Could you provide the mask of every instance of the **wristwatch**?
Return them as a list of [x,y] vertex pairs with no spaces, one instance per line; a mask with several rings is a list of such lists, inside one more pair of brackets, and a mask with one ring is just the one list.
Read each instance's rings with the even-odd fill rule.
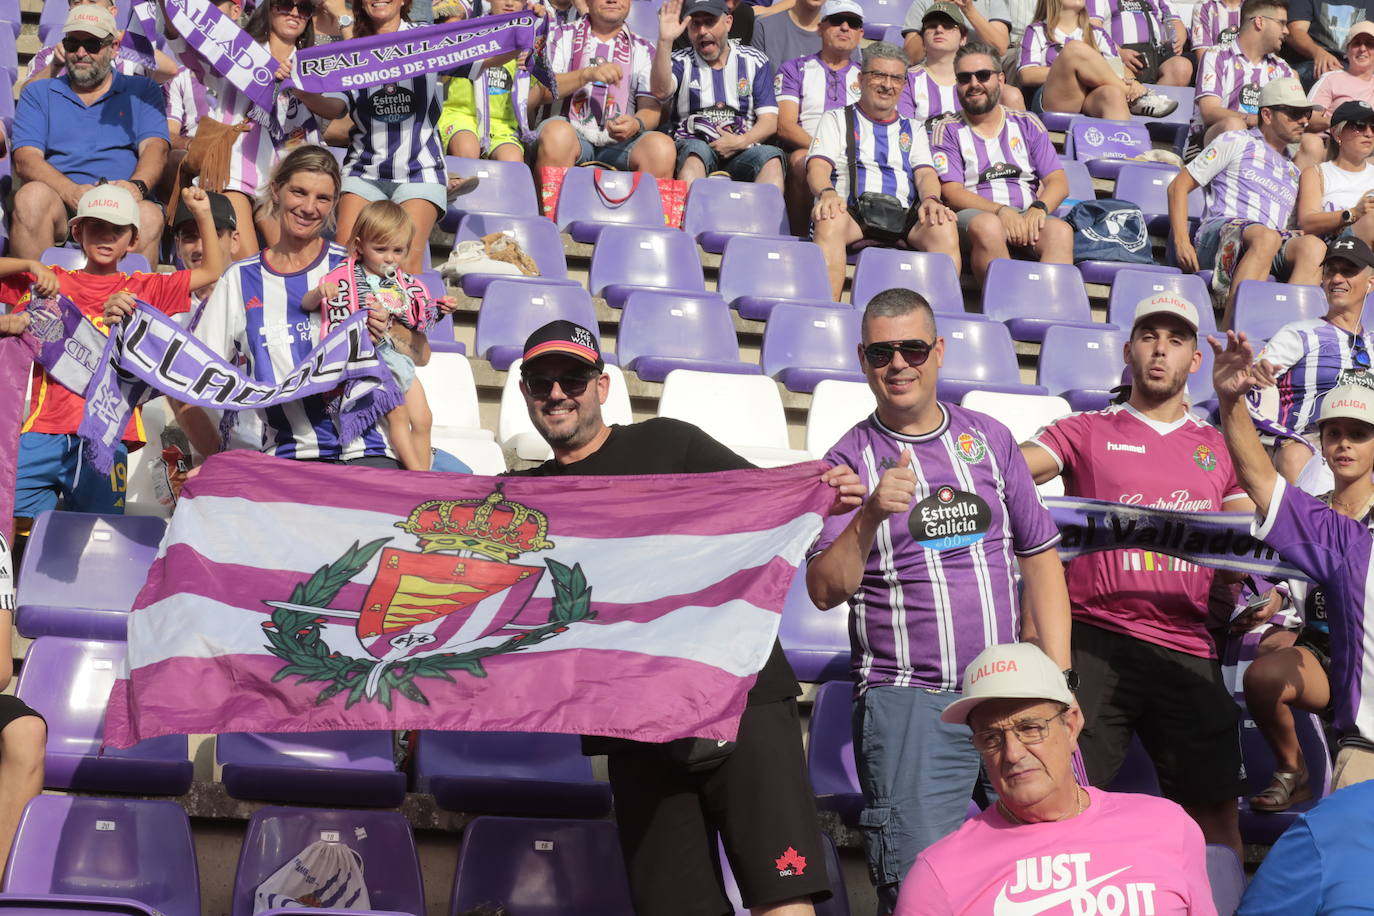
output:
[[1067,685],[1070,691],[1078,691],[1080,684],[1080,678],[1078,672],[1072,668],[1062,670]]
[[340,28],[350,28],[354,23],[354,17],[350,14],[345,12],[337,16],[337,22]]
[[1032,208],[1041,210],[1044,213],[1048,214],[1048,207],[1042,200],[1035,200],[1026,209],[1027,211]]
[[139,192],[142,199],[147,199],[149,195],[149,189],[146,183],[139,179],[129,179],[129,183],[133,185]]
[[1351,226],[1355,221],[1355,217],[1351,209],[1347,209],[1342,211],[1341,215],[1342,221],[1341,226]]

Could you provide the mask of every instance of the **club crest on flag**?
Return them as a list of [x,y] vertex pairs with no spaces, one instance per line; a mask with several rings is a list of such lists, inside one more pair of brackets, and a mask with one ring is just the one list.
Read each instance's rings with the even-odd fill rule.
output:
[[[591,592],[579,565],[569,567],[547,557],[542,567],[515,562],[524,554],[553,548],[545,513],[506,498],[500,487],[482,499],[428,500],[394,525],[416,537],[418,550],[386,546],[390,537],[353,547],[294,589],[289,601],[264,601],[275,610],[262,625],[269,641],[268,650],[286,663],[273,679],[299,676],[299,683],[324,682],[317,704],[347,690],[346,707],[367,699],[390,707],[395,693],[427,706],[429,700],[415,681],[424,677],[450,681],[455,670],[484,678],[483,659],[524,649],[565,633],[571,624],[592,619]],[[538,624],[516,624],[546,567],[554,579],[554,601],[548,620]],[[349,656],[323,642],[323,627],[330,618],[353,620],[357,645],[367,655]],[[378,566],[358,610],[329,606],[342,589],[367,568],[380,551]]]

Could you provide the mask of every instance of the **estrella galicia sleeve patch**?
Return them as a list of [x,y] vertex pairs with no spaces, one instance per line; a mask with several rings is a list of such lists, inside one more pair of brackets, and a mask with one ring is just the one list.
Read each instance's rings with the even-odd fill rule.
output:
[[909,530],[916,542],[924,548],[939,551],[968,546],[984,538],[991,524],[991,511],[989,505],[977,495],[947,486],[943,486],[914,506],[909,515]]

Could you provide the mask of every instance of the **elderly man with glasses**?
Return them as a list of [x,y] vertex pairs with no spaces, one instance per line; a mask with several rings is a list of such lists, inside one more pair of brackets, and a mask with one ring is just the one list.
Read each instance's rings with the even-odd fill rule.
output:
[[64,24],[65,74],[27,85],[18,100],[12,140],[14,172],[22,183],[15,195],[11,233],[12,254],[17,258],[37,259],[45,248],[64,242],[69,222],[83,193],[104,179],[129,191],[139,206],[138,252],[156,264],[163,220],[162,207],[150,198],[150,188],[160,177],[170,147],[162,90],[148,78],[115,73],[112,68],[118,32],[113,15],[101,5],[88,4],[72,7]]
[[815,200],[812,212],[814,238],[825,256],[834,301],[839,301],[845,278],[847,246],[867,238],[890,246],[904,240],[914,249],[948,254],[957,274],[961,263],[953,212],[940,200],[940,185],[932,160],[923,121],[897,114],[897,106],[908,78],[905,52],[890,43],[875,42],[864,49],[858,102],[823,113],[807,159],[807,182]]
[[807,590],[818,608],[850,604],[851,674],[856,683],[854,726],[856,760],[865,806],[860,818],[871,879],[877,888],[880,913],[893,911],[901,882],[922,850],[959,828],[978,779],[980,763],[965,726],[941,721],[941,712],[959,698],[959,674],[986,646],[1023,640],[1038,643],[1063,670],[1070,667],[1068,594],[1055,546],[1061,538],[1010,432],[997,420],[935,397],[945,347],[926,299],[911,290],[894,288],[875,295],[864,311],[858,359],[877,401],[876,411],[845,434],[826,456],[826,463],[855,469],[870,494],[858,510],[829,518],[809,556]]
[[990,646],[966,667],[963,697],[945,710],[943,721],[967,726],[999,800],[951,836],[923,852],[904,885],[897,909],[898,916],[946,916],[968,913],[1047,913],[1215,916],[1202,834],[1177,805],[1161,798],[1080,787],[1075,780],[1071,759],[1084,719],[1055,663],[1032,644]]

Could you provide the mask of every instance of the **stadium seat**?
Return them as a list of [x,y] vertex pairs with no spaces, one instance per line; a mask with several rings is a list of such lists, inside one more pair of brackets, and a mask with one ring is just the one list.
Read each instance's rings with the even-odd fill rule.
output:
[[[1167,236],[1169,228],[1167,188],[1178,173],[1178,169],[1164,168],[1157,164],[1128,164],[1123,166],[1117,176],[1113,194],[1114,198],[1130,202],[1138,206],[1144,215],[1148,229],[1152,235]],[[1195,188],[1188,196],[1190,221],[1200,219],[1204,206],[1204,198],[1201,188]],[[1196,223],[1192,222],[1190,226],[1195,227]]]
[[1110,403],[1112,389],[1118,386],[1123,365],[1123,347],[1127,338],[1126,333],[1114,327],[1105,325],[1092,328],[1083,328],[1059,326],[1048,329],[1042,343],[1038,366],[1038,382],[1049,392],[1065,399],[1072,409],[1078,411],[1100,409]]
[[42,4],[38,29],[39,42],[45,48],[54,45],[61,37],[67,11],[62,4],[46,2]]
[[1285,812],[1260,812],[1250,809],[1249,798],[1265,789],[1271,780],[1275,765],[1273,754],[1242,702],[1240,742],[1247,788],[1240,800],[1240,832],[1245,843],[1272,845],[1300,814],[1313,808],[1332,791],[1332,773],[1331,756],[1320,719],[1315,715],[1297,710],[1293,710],[1293,719],[1314,796],[1311,800],[1297,803]]
[[441,429],[451,436],[490,440],[494,438],[493,433],[482,426],[477,389],[469,360],[463,354],[435,352],[427,366],[417,367],[417,377],[425,387],[433,416],[433,424],[436,431]]
[[730,306],[739,311],[741,317],[766,321],[774,306],[782,302],[832,307],[829,279],[821,251],[813,242],[776,240],[747,237],[733,237],[726,243],[719,270],[718,291]]
[[757,465],[770,468],[809,459],[805,451],[791,450],[782,401],[775,382],[766,376],[737,375],[678,369],[667,374],[658,406],[658,415],[675,418],[694,424],[723,444]]
[[223,733],[216,738],[216,760],[222,766],[221,781],[229,797],[249,800],[317,804],[340,804],[392,807],[399,805],[405,795],[406,777],[395,769],[391,731],[325,731],[295,734]]
[[958,402],[967,392],[975,389],[1026,394],[1047,394],[1043,386],[1023,384],[1020,380],[1020,372],[1011,336],[1005,325],[992,321],[943,317],[939,320],[939,332],[945,343],[945,352],[937,389],[939,399]]
[[658,10],[661,5],[661,0],[634,0],[629,4],[630,11],[626,19],[626,24],[632,34],[639,36],[656,36],[658,27]]
[[[692,182],[685,207],[683,230],[706,251],[718,254],[722,252],[728,240],[734,236],[745,235],[784,240],[796,239],[789,231],[783,197],[776,187],[766,184],[735,182],[724,177]],[[646,0],[635,0],[633,5],[637,6]]]
[[21,31],[20,6],[19,0],[0,0],[0,23],[6,23],[10,25],[13,37],[17,39]]
[[446,231],[454,231],[464,214],[475,212],[533,217],[539,215],[539,206],[529,168],[522,162],[507,162],[483,159],[475,160],[449,156],[445,160],[449,176],[476,177],[479,183],[472,191],[456,198],[448,204],[447,211],[440,221],[440,226]]
[[[552,451],[530,421],[525,401],[519,390],[519,359],[510,365],[502,393],[498,425],[497,440],[504,449],[513,449],[520,459],[542,461],[552,457]],[[602,405],[602,416],[607,425],[632,423],[634,419],[623,374],[617,366],[607,364],[605,370],[610,379],[610,387],[606,403]]]
[[[432,435],[432,447],[465,464],[472,473],[483,476],[496,476],[505,472],[507,467],[503,451],[499,445],[493,441],[457,435],[451,435],[448,431],[436,428]],[[442,456],[437,455],[431,470],[447,470],[442,465]]]
[[812,458],[821,459],[837,441],[853,426],[874,412],[876,401],[866,382],[853,382],[834,380],[824,380],[817,384],[813,392],[806,425],[806,448]]
[[411,828],[403,815],[392,811],[340,810],[267,806],[255,811],[249,820],[235,874],[231,916],[254,916],[254,889],[302,850],[315,841],[340,842],[361,855],[371,907],[375,910],[419,915],[426,912],[417,850]]
[[821,684],[815,696],[808,725],[807,762],[811,784],[819,808],[837,812],[846,825],[856,828],[863,805],[863,796],[858,779],[853,745],[852,714],[853,687],[848,681],[836,680]]
[[0,894],[0,913],[9,916],[49,916],[54,913],[60,916],[161,916],[157,910],[132,900],[68,895],[49,895],[41,896]]
[[1075,115],[1068,125],[1065,143],[1065,153],[1080,161],[1087,162],[1089,173],[1095,178],[1114,179],[1130,158],[1153,148],[1148,129],[1143,123],[1132,121],[1119,121]]
[[[1073,412],[1066,399],[1052,396],[983,391],[975,389],[964,395],[961,405],[992,417],[1007,427],[1015,442],[1025,442],[1046,425]],[[1037,487],[1043,496],[1061,496],[1064,490],[1062,477],[1057,477]]]
[[1232,847],[1220,844],[1206,844],[1206,869],[1215,909],[1218,914],[1234,914],[1238,908],[1246,888],[1246,874],[1242,864]]
[[142,406],[140,411],[147,445],[128,455],[125,500],[125,515],[151,515],[163,518],[170,518],[174,506],[162,504],[159,499],[157,478],[165,473],[161,444],[164,430],[174,422],[166,398],[157,397]]
[[851,289],[851,302],[856,309],[863,309],[876,294],[891,288],[913,289],[923,295],[937,314],[965,315],[963,295],[952,260],[943,254],[875,247],[868,247],[858,254]]
[[44,717],[48,724],[44,780],[48,788],[95,792],[115,792],[154,795],[182,795],[190,789],[193,773],[186,735],[172,735],[148,739],[128,749],[101,748],[106,709],[117,672],[124,668],[127,648],[124,642],[86,640],[44,635],[30,645],[19,675],[16,694]]
[[811,392],[821,380],[863,381],[864,376],[860,368],[857,352],[861,336],[860,325],[862,314],[850,308],[820,309],[807,306],[780,304],[772,310],[763,334],[761,357],[763,373],[776,379],[791,391]]
[[985,318],[1005,323],[1014,340],[1037,342],[1042,340],[1047,329],[1052,326],[1093,327],[1092,315],[1082,277],[1074,265],[1041,263],[999,257],[991,262],[985,282],[982,303]]
[[1108,300],[1108,322],[1128,334],[1133,325],[1136,306],[1145,298],[1164,293],[1170,293],[1188,300],[1196,306],[1199,314],[1199,335],[1216,334],[1216,323],[1210,292],[1202,278],[1195,274],[1172,273],[1166,274],[1153,271],[1136,270],[1132,267],[1118,272],[1112,285]]
[[117,640],[125,639],[128,614],[154,560],[167,524],[162,518],[141,516],[104,516],[96,514],[48,511],[36,517],[22,561],[17,596],[16,624],[21,635],[29,638],[51,635]]
[[579,286],[546,286],[526,281],[495,279],[488,288],[477,317],[475,351],[499,370],[506,369],[522,355],[524,343],[529,334],[551,321],[562,319],[572,321],[594,332],[599,331],[595,308],[588,292]]
[[850,650],[848,630],[848,607],[845,603],[826,610],[817,609],[810,599],[805,582],[806,569],[804,564],[798,571],[785,598],[778,636],[786,656],[799,680],[806,682],[821,682],[848,678]]
[[661,382],[672,369],[682,368],[742,374],[760,374],[760,365],[740,361],[737,338],[730,312],[721,299],[714,294],[686,295],[673,292],[641,290],[630,294],[625,303],[617,332],[616,355],[623,368],[633,370],[644,381]]
[[603,227],[593,251],[589,268],[588,288],[593,295],[602,296],[612,308],[621,308],[629,293],[642,289],[665,290],[704,294],[705,288],[701,262],[695,244],[689,236],[674,228],[650,228],[617,225]]
[[1069,185],[1068,195],[1063,203],[1056,210],[1054,215],[1064,219],[1075,203],[1097,199],[1092,177],[1087,168],[1086,164],[1070,158],[1061,157],[1060,162],[1065,172]]
[[[848,894],[838,854],[833,841],[828,834],[821,833],[827,870],[830,879],[832,895],[828,900],[814,904],[815,916],[849,916]],[[734,908],[735,916],[749,916],[750,910],[744,907],[738,886],[729,865],[723,846],[718,846],[719,854],[727,897]]]
[[461,278],[460,285],[463,292],[470,296],[481,297],[490,283],[497,279],[537,282],[543,285],[581,285],[577,281],[569,280],[561,237],[552,222],[541,216],[522,217],[480,213],[469,213],[462,218],[455,233],[455,246],[461,241],[480,240],[483,236],[499,231],[514,239],[539,267],[539,277],[499,274],[469,274]]
[[906,5],[895,0],[860,0],[860,5],[863,9],[864,37],[871,40],[878,40],[883,38],[888,28],[903,25],[906,13]]
[[1268,340],[1282,325],[1295,321],[1320,318],[1328,311],[1325,296],[1320,287],[1253,280],[1247,280],[1240,283],[1235,293],[1234,328],[1244,332],[1254,341]]
[[120,908],[134,902],[164,916],[201,916],[200,883],[190,823],[184,808],[172,801],[41,795],[31,800],[21,816],[5,877],[4,896],[17,895],[33,899],[33,913],[54,911],[39,899],[50,894],[89,900],[86,909],[64,907],[57,912],[142,913],[148,910]]
[[580,738],[576,735],[509,732],[457,732],[425,731],[418,734],[413,767],[415,791],[432,794],[440,808],[461,812],[539,817],[599,818],[611,811],[610,783],[594,780],[590,758],[582,755]]
[[665,222],[656,180],[647,173],[614,171],[586,167],[568,169],[558,196],[557,223],[559,231],[568,233],[574,241],[595,244],[603,227],[614,224],[631,225],[643,228],[664,228]]
[[[0,0],[0,33],[6,33],[0,35],[0,81],[9,85],[8,95],[12,102],[14,96],[13,85],[18,82],[19,67],[18,63],[17,36],[9,29],[4,28],[4,24],[7,20],[4,16],[4,8],[15,0]],[[13,23],[15,30],[19,27],[17,16]]]
[[479,904],[499,902],[507,912],[521,916],[634,916],[615,823],[602,820],[549,820],[484,816],[474,819],[465,827],[452,887],[450,916],[458,916]]
[[[79,247],[49,247],[43,251],[38,260],[45,265],[62,267],[69,270],[79,270],[85,266],[86,260],[85,254]],[[146,257],[136,252],[128,252],[118,263],[119,270],[126,273],[137,272],[151,272],[151,267]]]

